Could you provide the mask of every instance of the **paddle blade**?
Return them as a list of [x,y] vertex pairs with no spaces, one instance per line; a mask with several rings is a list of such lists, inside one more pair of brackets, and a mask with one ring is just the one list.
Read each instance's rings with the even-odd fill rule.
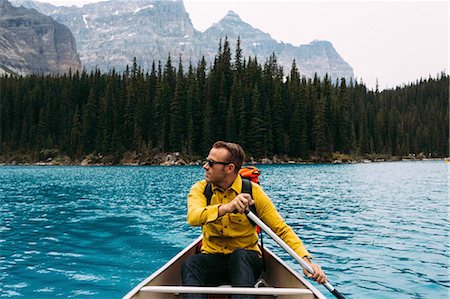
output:
[[337,298],[340,299],[345,299],[345,297],[339,293],[335,288],[331,293]]

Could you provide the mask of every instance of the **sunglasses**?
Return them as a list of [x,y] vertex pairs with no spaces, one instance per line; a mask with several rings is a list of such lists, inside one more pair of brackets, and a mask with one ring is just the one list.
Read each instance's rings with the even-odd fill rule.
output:
[[205,163],[207,163],[209,167],[212,167],[216,164],[227,165],[233,163],[231,162],[220,162],[208,159],[207,160],[206,158]]

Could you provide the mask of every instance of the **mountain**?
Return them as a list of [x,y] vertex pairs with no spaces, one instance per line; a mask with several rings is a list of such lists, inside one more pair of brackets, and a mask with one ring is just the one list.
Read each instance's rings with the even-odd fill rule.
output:
[[313,77],[316,72],[321,78],[327,74],[333,78],[339,78],[344,77],[348,79],[353,77],[353,70],[349,64],[344,61],[329,41],[314,41],[307,45],[301,45],[297,48],[291,44],[280,42],[275,40],[267,33],[255,28],[241,20],[239,16],[231,10],[227,15],[217,23],[214,24],[202,34],[202,39],[209,43],[216,41],[221,37],[227,36],[229,40],[234,41],[240,36],[241,40],[241,48],[243,49],[244,57],[252,56],[257,56],[261,63],[274,52],[278,61],[284,68],[285,72],[289,72],[294,58],[301,73],[308,77]]
[[14,7],[6,0],[0,0],[0,74],[5,73],[22,75],[34,73],[52,74],[68,72],[70,68],[74,71],[81,68],[81,63],[76,50],[75,38],[67,27],[54,21],[51,17],[42,14],[35,10],[22,7]]
[[131,64],[134,56],[138,64],[147,70],[151,68],[152,61],[165,63],[170,52],[172,60],[177,64],[180,54],[185,65],[191,60],[195,65],[202,56],[211,64],[219,49],[219,40],[227,37],[233,52],[238,37],[240,37],[243,57],[256,56],[262,64],[272,53],[276,54],[278,62],[283,66],[286,74],[290,69],[294,58],[300,71],[306,77],[312,77],[316,71],[319,76],[323,76],[327,73],[333,78],[353,78],[353,69],[336,51],[329,41],[314,41],[307,45],[296,46],[274,40],[270,35],[241,20],[237,14],[231,11],[221,20],[202,33],[194,28],[181,0],[164,1],[152,0],[107,1],[84,5],[83,7],[59,7],[30,0],[13,0],[14,5],[22,5],[36,9],[70,28],[75,37],[83,66],[89,69],[98,68],[104,72],[112,69],[123,70],[127,64]]
[[136,56],[138,64],[146,69],[150,68],[153,60],[166,62],[169,51],[177,61],[180,54],[187,60],[190,56],[195,61],[201,56],[200,49],[194,46],[199,37],[199,32],[195,30],[187,13],[184,8],[183,1],[144,1],[140,0],[124,1],[109,1],[85,5],[81,8],[75,6],[69,7],[60,7],[27,0],[25,1],[13,1],[16,5],[20,4],[30,7],[34,7],[43,13],[68,26],[73,33],[77,41],[78,49],[83,66],[89,69],[98,68],[103,71],[108,71],[114,67],[118,70],[123,70]]

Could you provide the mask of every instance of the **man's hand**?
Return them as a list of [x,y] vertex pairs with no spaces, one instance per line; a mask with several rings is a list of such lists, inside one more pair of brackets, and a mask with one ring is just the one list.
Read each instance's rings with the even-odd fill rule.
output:
[[325,283],[327,280],[327,278],[324,272],[320,266],[316,264],[311,263],[311,262],[308,257],[304,257],[303,260],[305,260],[313,269],[314,270],[314,274],[309,273],[306,269],[303,269],[304,274],[309,278],[314,280],[321,284]]
[[235,212],[243,214],[250,206],[254,204],[254,202],[250,194],[246,193],[242,193],[238,195],[230,202],[231,203],[221,205],[219,208],[219,216],[223,216],[227,213],[233,213]]

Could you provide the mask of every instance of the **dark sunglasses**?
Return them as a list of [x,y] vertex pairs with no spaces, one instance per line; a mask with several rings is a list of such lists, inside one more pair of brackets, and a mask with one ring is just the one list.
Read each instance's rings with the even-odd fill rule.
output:
[[205,163],[207,163],[209,167],[213,167],[216,164],[227,165],[233,163],[231,162],[220,162],[208,159],[205,159]]

